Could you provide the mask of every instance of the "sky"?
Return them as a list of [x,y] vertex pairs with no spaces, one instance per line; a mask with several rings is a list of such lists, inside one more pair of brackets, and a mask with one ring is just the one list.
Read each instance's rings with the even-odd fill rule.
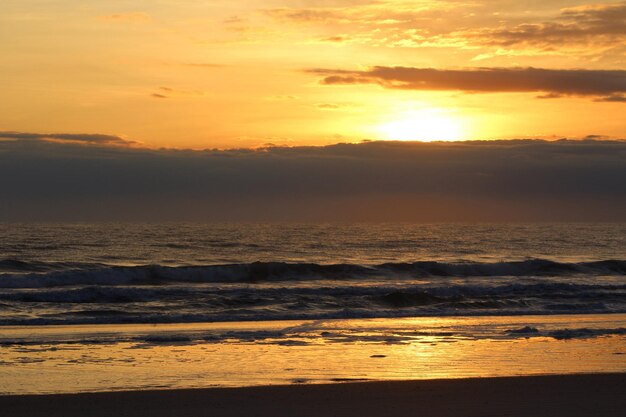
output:
[[626,221],[626,1],[610,3],[566,0],[451,0],[429,1],[373,0],[119,0],[97,1],[57,0],[1,0],[0,9],[0,221],[509,221]]
[[279,146],[320,146],[369,140],[438,140],[599,138],[616,140],[626,136],[626,1],[605,3],[568,0],[453,0],[425,1],[375,0],[131,0],[86,1],[70,0],[3,0],[0,4],[0,130],[5,138],[64,140],[70,135],[90,135],[96,146],[150,149],[234,149]]

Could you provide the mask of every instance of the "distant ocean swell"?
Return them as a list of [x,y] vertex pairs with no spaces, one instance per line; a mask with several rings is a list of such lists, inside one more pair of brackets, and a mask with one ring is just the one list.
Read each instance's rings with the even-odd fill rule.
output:
[[122,267],[83,263],[82,264],[2,261],[0,279],[0,325],[116,323],[158,323],[265,320],[353,318],[426,316],[612,313],[626,313],[626,261],[617,260],[565,263],[536,259],[526,261],[491,263],[457,263],[435,262],[391,263],[368,266],[349,264],[326,265],[311,263],[255,263],[201,266],[170,267],[154,265],[148,266]]

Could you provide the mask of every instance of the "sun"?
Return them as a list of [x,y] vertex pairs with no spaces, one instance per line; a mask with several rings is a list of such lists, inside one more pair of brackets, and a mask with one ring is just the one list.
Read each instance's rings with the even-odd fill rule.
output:
[[402,118],[389,121],[378,126],[378,130],[383,137],[388,140],[415,141],[456,141],[464,139],[463,123],[459,118],[442,109],[422,109],[422,110],[406,112]]

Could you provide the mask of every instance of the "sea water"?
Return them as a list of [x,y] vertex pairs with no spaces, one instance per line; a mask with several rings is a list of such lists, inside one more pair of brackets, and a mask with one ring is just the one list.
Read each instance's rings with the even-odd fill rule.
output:
[[2,224],[0,233],[0,392],[62,392],[159,387],[223,386],[337,380],[477,376],[544,373],[626,371],[626,224],[191,224]]

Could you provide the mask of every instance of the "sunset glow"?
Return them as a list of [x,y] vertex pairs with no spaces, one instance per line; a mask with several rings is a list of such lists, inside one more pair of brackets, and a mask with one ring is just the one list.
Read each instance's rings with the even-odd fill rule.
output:
[[[35,133],[105,134],[120,137],[149,148],[223,149],[274,145],[322,145],[369,140],[457,140],[605,136],[618,139],[626,134],[623,48],[626,32],[614,29],[624,25],[625,2],[598,3],[582,0],[546,1],[539,3],[505,1],[339,0],[331,1],[249,0],[197,2],[189,0],[79,3],[73,0],[54,1],[6,0],[0,6],[0,87],[4,95],[0,105],[0,131]],[[398,103],[423,103],[407,113],[389,110]],[[471,130],[464,121],[472,120]]]
[[414,140],[421,141],[452,141],[461,140],[465,138],[461,121],[456,117],[446,114],[442,111],[437,109],[431,109],[421,111],[411,112],[399,119],[388,122],[380,126],[380,130],[385,139],[395,140],[410,141]]
[[626,0],[207,0],[0,0],[0,414],[13,417],[163,417],[201,415],[275,417],[535,416],[616,417],[626,405]]

